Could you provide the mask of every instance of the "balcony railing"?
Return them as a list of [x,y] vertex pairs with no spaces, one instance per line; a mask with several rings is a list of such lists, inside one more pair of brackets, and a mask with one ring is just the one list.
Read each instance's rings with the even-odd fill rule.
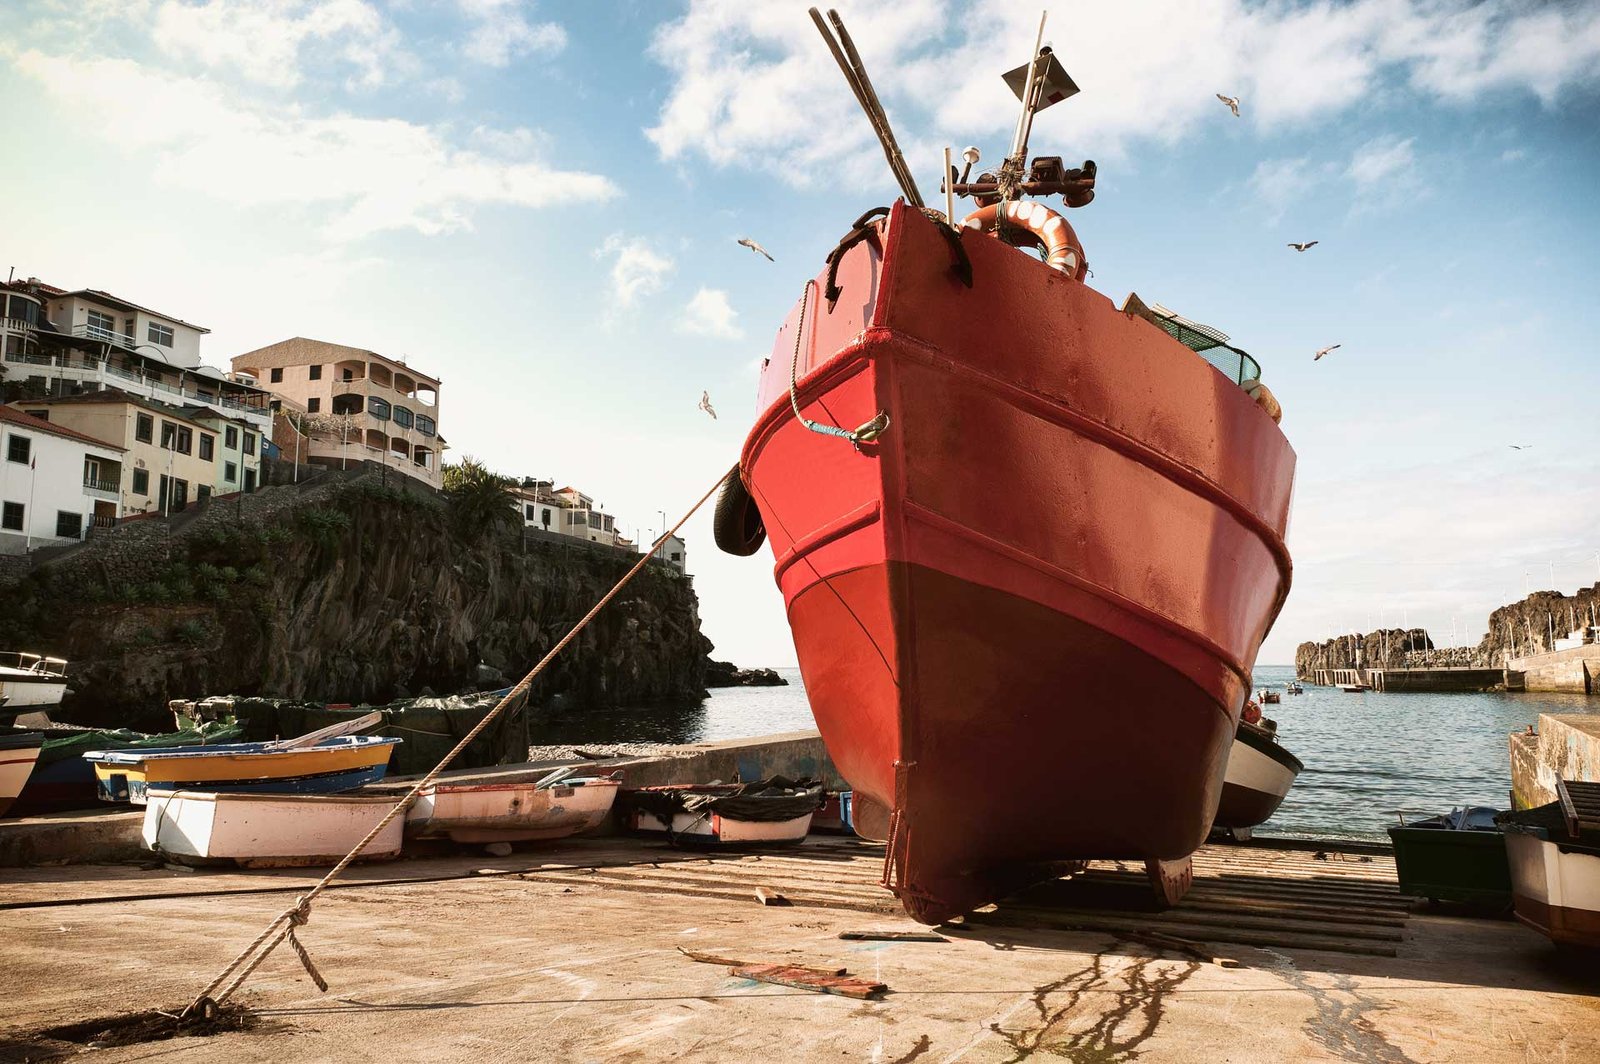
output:
[[83,482],[85,490],[98,491],[114,494],[120,492],[120,481],[103,479],[86,476]]

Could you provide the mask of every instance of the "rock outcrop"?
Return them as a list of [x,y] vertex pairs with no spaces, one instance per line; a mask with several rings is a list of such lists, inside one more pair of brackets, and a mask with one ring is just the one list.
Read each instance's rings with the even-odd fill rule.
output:
[[746,686],[788,686],[788,681],[771,668],[761,668],[741,669],[728,662],[710,660],[707,664],[705,683],[706,688]]
[[1372,633],[1343,635],[1321,642],[1304,642],[1297,647],[1295,661],[1297,676],[1304,680],[1310,678],[1316,669],[1343,669],[1377,667],[1402,668],[1408,652],[1434,649],[1432,641],[1424,629],[1383,629]]
[[[68,557],[0,590],[0,646],[42,650],[72,659],[66,717],[86,723],[170,728],[166,700],[217,692],[340,702],[387,701],[405,692],[473,690],[519,677],[558,641],[638,558],[579,542],[524,541],[513,531],[463,532],[443,499],[357,478],[270,513],[214,502],[201,519],[159,538],[141,534],[115,547]],[[690,704],[704,697],[708,640],[701,634],[693,582],[666,565],[651,565],[559,656],[532,689],[532,703],[601,708],[648,704]],[[135,564],[127,556],[135,539],[160,545],[161,554]]]

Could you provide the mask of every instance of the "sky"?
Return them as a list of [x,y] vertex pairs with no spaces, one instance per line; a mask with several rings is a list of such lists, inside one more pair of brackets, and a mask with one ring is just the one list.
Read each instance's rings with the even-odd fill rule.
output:
[[[676,519],[736,461],[754,411],[757,366],[806,280],[856,216],[896,194],[868,126],[799,2],[751,0],[8,0],[0,88],[10,118],[0,174],[0,266],[62,287],[98,287],[212,329],[201,350],[209,364],[296,334],[381,351],[441,377],[440,428],[453,450],[506,473],[577,484],[640,536]],[[1032,152],[1099,163],[1098,198],[1070,215],[1096,273],[1089,283],[1118,302],[1131,290],[1226,332],[1261,362],[1300,460],[1290,535],[1295,587],[1258,660],[1288,663],[1298,641],[1404,622],[1429,627],[1438,643],[1477,641],[1492,607],[1543,587],[1567,590],[1600,580],[1599,360],[1600,4],[1438,0],[1097,2],[1054,3],[1045,36],[1083,91],[1038,116]],[[1028,58],[1040,8],[1003,0],[839,2],[922,188],[937,187],[941,149],[977,145],[992,162],[1005,152],[1017,107],[999,76]],[[685,529],[705,629],[721,656],[745,665],[791,665],[795,657],[768,556],[734,559],[714,550],[708,505]],[[734,243],[744,235],[766,246],[771,263]],[[696,409],[704,389],[720,417]],[[1216,98],[1240,97],[1237,119]]]

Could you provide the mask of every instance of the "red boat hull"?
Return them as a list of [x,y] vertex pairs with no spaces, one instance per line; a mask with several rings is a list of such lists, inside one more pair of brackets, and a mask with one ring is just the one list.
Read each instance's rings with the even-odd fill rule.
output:
[[886,880],[914,916],[932,923],[991,901],[1056,862],[1094,858],[1179,859],[1191,853],[1208,833],[1255,654],[1289,587],[1289,560],[1283,544],[1295,458],[1280,430],[1237,385],[1151,324],[1119,313],[1102,295],[976,231],[962,237],[974,277],[970,289],[951,271],[952,251],[932,222],[898,205],[877,238],[846,253],[837,272],[842,295],[830,308],[819,282],[805,302],[797,398],[806,419],[851,428],[886,412],[890,428],[862,446],[809,430],[795,418],[787,396],[799,307],[780,333],[761,385],[765,410],[747,439],[741,467],[771,540],[807,693],[834,762],[856,790],[892,810]]

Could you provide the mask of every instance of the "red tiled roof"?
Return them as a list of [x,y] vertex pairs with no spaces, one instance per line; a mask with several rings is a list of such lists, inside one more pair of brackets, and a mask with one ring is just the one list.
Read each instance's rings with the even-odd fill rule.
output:
[[33,431],[84,442],[117,451],[126,451],[123,447],[47,421],[13,407],[0,406],[0,421]]

